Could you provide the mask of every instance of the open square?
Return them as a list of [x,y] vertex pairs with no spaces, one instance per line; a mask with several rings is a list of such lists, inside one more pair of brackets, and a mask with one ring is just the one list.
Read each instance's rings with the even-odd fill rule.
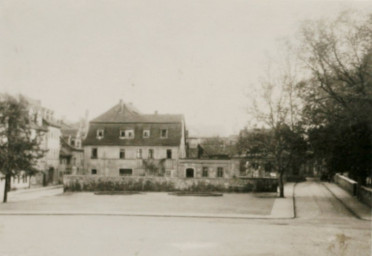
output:
[[129,195],[95,195],[94,193],[82,192],[80,193],[65,193],[61,195],[52,197],[46,197],[35,200],[12,202],[0,205],[0,211],[5,213],[7,212],[48,212],[67,213],[71,212],[106,213],[145,214],[175,214],[179,215],[184,214],[190,215],[195,213],[212,215],[219,214],[225,214],[266,215],[270,214],[276,197],[276,193],[252,193],[248,194],[230,193],[225,193],[221,197],[177,196],[161,192],[152,192]]

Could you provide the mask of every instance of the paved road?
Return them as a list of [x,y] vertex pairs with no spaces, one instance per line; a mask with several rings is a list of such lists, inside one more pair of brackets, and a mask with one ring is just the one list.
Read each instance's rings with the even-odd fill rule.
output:
[[259,256],[268,255],[352,255],[364,256],[371,255],[371,230],[370,223],[356,219],[319,183],[308,182],[298,184],[295,189],[298,218],[293,220],[239,220],[217,219],[179,218],[127,217],[80,216],[0,216],[0,255],[91,255],[222,255],[255,255]]

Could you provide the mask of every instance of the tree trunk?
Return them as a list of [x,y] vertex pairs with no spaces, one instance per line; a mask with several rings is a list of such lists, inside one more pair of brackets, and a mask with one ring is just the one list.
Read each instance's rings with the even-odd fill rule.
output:
[[3,199],[3,203],[6,203],[7,201],[7,197],[8,191],[10,191],[11,176],[10,174],[6,174],[5,180],[4,193]]
[[280,198],[284,198],[284,186],[283,177],[283,173],[281,170],[279,173],[278,184],[279,182],[279,196]]

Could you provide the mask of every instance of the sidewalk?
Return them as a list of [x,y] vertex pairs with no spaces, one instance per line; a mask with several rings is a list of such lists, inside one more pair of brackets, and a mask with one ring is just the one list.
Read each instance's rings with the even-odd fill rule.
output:
[[27,200],[36,199],[49,196],[53,196],[61,194],[63,194],[63,185],[57,185],[55,186],[50,186],[42,187],[27,189],[22,189],[8,192],[8,202],[15,202]]
[[346,191],[341,188],[337,185],[333,183],[331,183],[323,182],[322,184],[341,202],[344,206],[358,218],[365,220],[371,221],[372,220],[371,215],[371,210],[369,207],[362,203],[355,197],[351,195]]
[[294,199],[294,191],[295,183],[286,183],[284,188],[284,192],[285,198],[277,198],[274,203],[271,213],[270,217],[273,218],[295,218]]

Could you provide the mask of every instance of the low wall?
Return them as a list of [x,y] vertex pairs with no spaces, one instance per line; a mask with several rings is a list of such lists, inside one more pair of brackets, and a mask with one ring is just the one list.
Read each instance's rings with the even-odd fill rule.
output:
[[66,175],[63,182],[65,191],[196,191],[200,192],[205,191],[234,192],[249,192],[253,191],[262,192],[267,191],[276,192],[277,184],[277,179],[263,178],[233,178],[227,179],[221,178],[217,179],[203,178],[183,178],[167,177],[145,176],[133,176],[129,177],[125,176],[121,177],[86,175]]
[[359,190],[359,198],[362,202],[366,204],[370,207],[372,208],[372,189],[367,187],[361,186]]
[[356,196],[357,194],[357,182],[346,177],[342,175],[338,174],[336,174],[334,178],[335,183],[337,184],[345,190],[349,192],[351,195]]

